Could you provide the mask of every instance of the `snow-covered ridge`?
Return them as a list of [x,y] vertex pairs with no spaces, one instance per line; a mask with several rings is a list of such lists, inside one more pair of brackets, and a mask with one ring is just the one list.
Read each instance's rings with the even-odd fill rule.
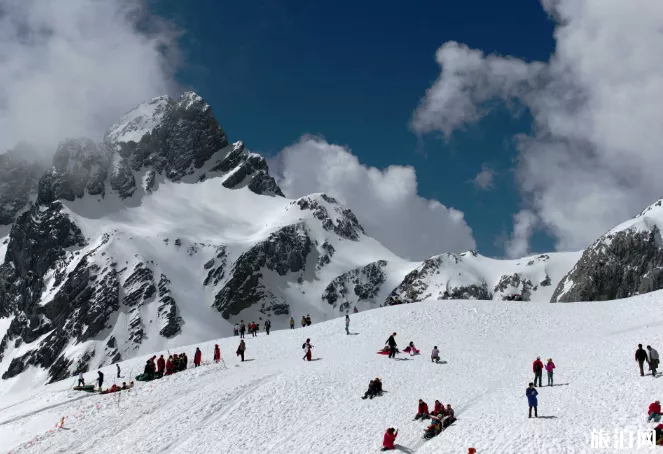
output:
[[[144,135],[151,132],[155,127],[159,125],[165,114],[174,107],[175,103],[169,96],[160,96],[134,107],[117,122],[110,127],[106,135],[106,142],[116,144],[125,143],[130,141],[139,142]],[[188,95],[186,102],[188,103]]]

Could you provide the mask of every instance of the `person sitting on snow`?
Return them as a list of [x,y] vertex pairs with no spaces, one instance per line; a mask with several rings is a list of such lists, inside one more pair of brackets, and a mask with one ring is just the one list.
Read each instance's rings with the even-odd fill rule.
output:
[[129,389],[125,381],[124,383],[123,381],[121,389],[124,390],[125,390]]
[[442,418],[442,427],[445,428],[452,424],[456,419],[455,418],[455,413],[450,404],[448,404],[445,412],[446,414],[447,415]]
[[383,444],[382,451],[393,450],[395,449],[395,440],[399,432],[393,428],[389,428],[385,433],[383,439]]
[[431,416],[431,423],[425,430],[424,438],[430,439],[436,436],[440,433],[442,429],[442,424],[440,416]]
[[413,342],[411,341],[408,346],[404,349],[404,352],[409,352],[411,357],[412,356],[413,356],[420,353],[418,349],[415,347]]
[[429,417],[429,410],[427,404],[421,399],[419,399],[418,409],[414,419],[416,420],[421,419],[428,419]]
[[657,400],[651,404],[650,405],[648,411],[648,422],[654,421],[655,422],[659,422],[661,418],[661,408],[660,401]]
[[440,361],[439,351],[436,345],[434,347],[431,354],[431,361],[434,362],[439,363]]
[[436,400],[434,406],[433,412],[430,414],[435,415],[440,415],[445,416],[446,414],[444,406],[439,400]]
[[362,399],[366,399],[367,397],[371,399],[376,396],[381,395],[382,395],[382,384],[379,378],[375,378],[375,379],[370,381],[368,389]]

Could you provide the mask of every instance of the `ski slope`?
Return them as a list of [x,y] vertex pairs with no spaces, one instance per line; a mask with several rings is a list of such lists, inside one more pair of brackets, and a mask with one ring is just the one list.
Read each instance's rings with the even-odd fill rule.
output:
[[[3,396],[0,405],[0,448],[8,453],[166,453],[365,453],[379,450],[385,429],[392,426],[400,430],[397,442],[405,453],[466,453],[469,446],[481,453],[571,453],[610,452],[589,447],[591,430],[643,430],[655,426],[646,422],[647,405],[660,397],[661,382],[650,376],[640,377],[632,355],[638,342],[662,349],[663,291],[627,299],[597,303],[553,304],[532,302],[434,301],[390,307],[351,315],[350,336],[345,335],[343,318],[247,339],[246,363],[239,363],[234,354],[238,340],[230,337],[218,341],[227,366],[211,364],[148,383],[139,383],[133,391],[107,395],[87,395],[70,390],[74,379]],[[458,421],[438,437],[426,442],[421,439],[425,423],[412,421],[420,397],[431,406],[436,399],[455,408]],[[525,389],[532,379],[531,364],[537,355],[556,362],[555,386],[539,389],[539,419],[528,419]],[[393,330],[402,349],[411,339],[424,354],[414,357],[399,355],[399,361],[375,354]],[[371,400],[360,400],[370,379],[381,376],[386,394]],[[125,375],[141,373],[145,357],[119,363]],[[312,363],[302,361],[301,344],[309,336],[314,346]],[[443,364],[432,364],[427,355],[434,344],[440,348]],[[214,341],[200,344],[205,362],[211,358]],[[108,386],[114,381],[115,365],[103,368]],[[65,429],[52,429],[62,416],[66,416]],[[180,348],[192,357],[195,346]],[[94,370],[85,376],[91,382],[96,375]],[[650,447],[627,452],[650,452]]]

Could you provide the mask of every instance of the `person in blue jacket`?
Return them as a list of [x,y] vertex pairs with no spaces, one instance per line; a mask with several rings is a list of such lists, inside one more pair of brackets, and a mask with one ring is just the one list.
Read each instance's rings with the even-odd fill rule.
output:
[[537,410],[538,401],[537,398],[538,392],[534,386],[534,383],[530,382],[528,387],[526,391],[526,395],[528,400],[529,410],[529,419],[532,415],[532,407],[534,410],[535,417],[538,417]]

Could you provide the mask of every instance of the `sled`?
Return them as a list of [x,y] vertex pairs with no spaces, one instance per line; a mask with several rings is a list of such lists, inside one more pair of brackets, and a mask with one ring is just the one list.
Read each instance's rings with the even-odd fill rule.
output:
[[74,385],[73,390],[80,391],[94,392],[95,390],[95,385],[86,385],[82,386],[75,386]]
[[141,374],[137,376],[136,375],[135,380],[140,381],[146,382],[151,381],[155,379],[155,377],[150,378],[148,375],[149,374]]

